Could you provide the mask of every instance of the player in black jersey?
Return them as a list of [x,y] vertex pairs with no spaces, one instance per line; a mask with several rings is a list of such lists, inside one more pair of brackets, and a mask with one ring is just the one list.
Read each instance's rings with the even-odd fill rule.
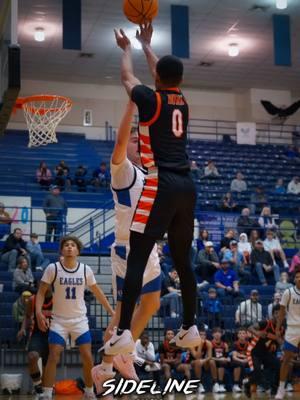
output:
[[188,348],[198,346],[201,342],[198,330],[194,323],[196,308],[196,283],[189,256],[193,235],[194,213],[196,197],[195,187],[191,176],[188,158],[186,154],[187,130],[189,112],[187,103],[179,88],[183,78],[183,64],[177,57],[165,56],[158,60],[151,48],[152,27],[150,23],[140,27],[137,38],[142,44],[150,69],[155,80],[156,91],[144,85],[134,76],[132,64],[131,43],[123,31],[115,31],[117,44],[123,51],[121,71],[122,82],[128,94],[138,107],[139,117],[139,141],[142,164],[148,171],[143,190],[132,221],[127,269],[123,291],[122,306],[119,328],[104,348],[106,354],[111,355],[129,352],[135,348],[130,331],[130,325],[135,305],[141,291],[143,275],[148,259],[155,242],[167,232],[171,255],[181,283],[183,310],[183,326],[172,341],[178,346]]

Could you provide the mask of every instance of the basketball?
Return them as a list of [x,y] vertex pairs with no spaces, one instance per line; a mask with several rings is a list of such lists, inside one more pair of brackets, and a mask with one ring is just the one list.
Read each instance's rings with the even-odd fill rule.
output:
[[159,5],[158,4],[158,0],[124,0],[123,5],[123,9],[124,13],[128,19],[130,21],[136,24],[141,24],[147,21],[151,21],[157,16],[158,12]]

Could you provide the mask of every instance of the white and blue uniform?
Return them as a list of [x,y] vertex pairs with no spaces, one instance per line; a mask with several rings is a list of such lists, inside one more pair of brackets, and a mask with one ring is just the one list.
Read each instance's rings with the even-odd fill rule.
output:
[[282,297],[280,305],[284,306],[286,310],[287,330],[286,328],[285,338],[284,349],[289,351],[298,352],[300,343],[300,292],[295,286],[285,290]]
[[[115,206],[115,241],[111,248],[112,284],[115,298],[120,302],[122,299],[122,293],[127,266],[127,258],[129,251],[129,242],[130,228],[137,204],[140,198],[144,184],[145,174],[142,170],[135,166],[126,158],[121,164],[115,165],[111,163],[112,190]],[[150,255],[143,277],[143,286],[141,294],[159,291],[161,288],[161,272],[157,250],[157,246],[155,245]]]
[[86,315],[87,311],[84,298],[84,294],[85,288],[95,285],[96,281],[93,272],[89,266],[78,262],[76,269],[68,269],[59,262],[56,263],[49,264],[45,271],[41,280],[53,287],[53,303],[52,320],[50,325],[49,338],[49,343],[54,344],[59,344],[64,346],[69,336],[71,336],[72,342],[74,341],[76,345],[79,345],[91,342],[91,337],[89,329],[88,320]]

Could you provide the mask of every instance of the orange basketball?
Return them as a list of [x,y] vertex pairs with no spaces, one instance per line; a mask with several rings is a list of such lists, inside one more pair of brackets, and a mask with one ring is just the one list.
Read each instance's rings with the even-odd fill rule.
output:
[[157,16],[158,12],[159,5],[158,4],[158,0],[123,0],[123,9],[124,13],[128,19],[130,21],[136,24],[141,24],[147,21],[151,21]]

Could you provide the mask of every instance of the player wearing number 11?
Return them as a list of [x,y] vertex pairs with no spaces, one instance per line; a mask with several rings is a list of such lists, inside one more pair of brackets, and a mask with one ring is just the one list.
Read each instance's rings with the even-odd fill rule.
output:
[[115,31],[116,43],[123,51],[121,69],[122,82],[130,98],[138,106],[139,120],[139,146],[142,164],[147,170],[144,186],[132,220],[130,239],[130,250],[127,261],[127,270],[124,284],[119,328],[104,346],[105,355],[112,355],[133,351],[134,344],[130,331],[130,325],[135,306],[141,291],[144,271],[155,242],[167,232],[171,255],[180,279],[183,305],[183,326],[173,340],[178,347],[197,347],[201,341],[194,319],[196,312],[196,283],[190,260],[190,252],[193,236],[194,212],[196,193],[190,170],[188,158],[186,154],[188,115],[188,105],[179,87],[183,78],[183,65],[180,59],[173,56],[165,56],[158,60],[151,47],[152,27],[151,22],[140,27],[136,37],[141,42],[150,70],[155,81],[155,91],[141,83],[133,73],[131,43],[123,30]]
[[79,348],[83,364],[83,373],[85,384],[84,399],[95,399],[93,388],[93,383],[91,373],[93,362],[91,351],[91,338],[86,311],[87,313],[84,297],[84,293],[85,287],[88,287],[111,316],[114,313],[108,301],[102,291],[97,285],[93,272],[89,266],[77,261],[82,246],[81,242],[75,237],[67,236],[61,239],[60,248],[64,261],[51,264],[48,265],[43,275],[36,298],[36,315],[40,331],[45,331],[49,326],[49,322],[42,313],[42,306],[44,302],[45,294],[50,285],[53,287],[53,303],[52,318],[49,330],[49,355],[43,376],[43,393],[40,397],[47,400],[52,398],[52,389],[55,382],[56,368],[69,335]]

